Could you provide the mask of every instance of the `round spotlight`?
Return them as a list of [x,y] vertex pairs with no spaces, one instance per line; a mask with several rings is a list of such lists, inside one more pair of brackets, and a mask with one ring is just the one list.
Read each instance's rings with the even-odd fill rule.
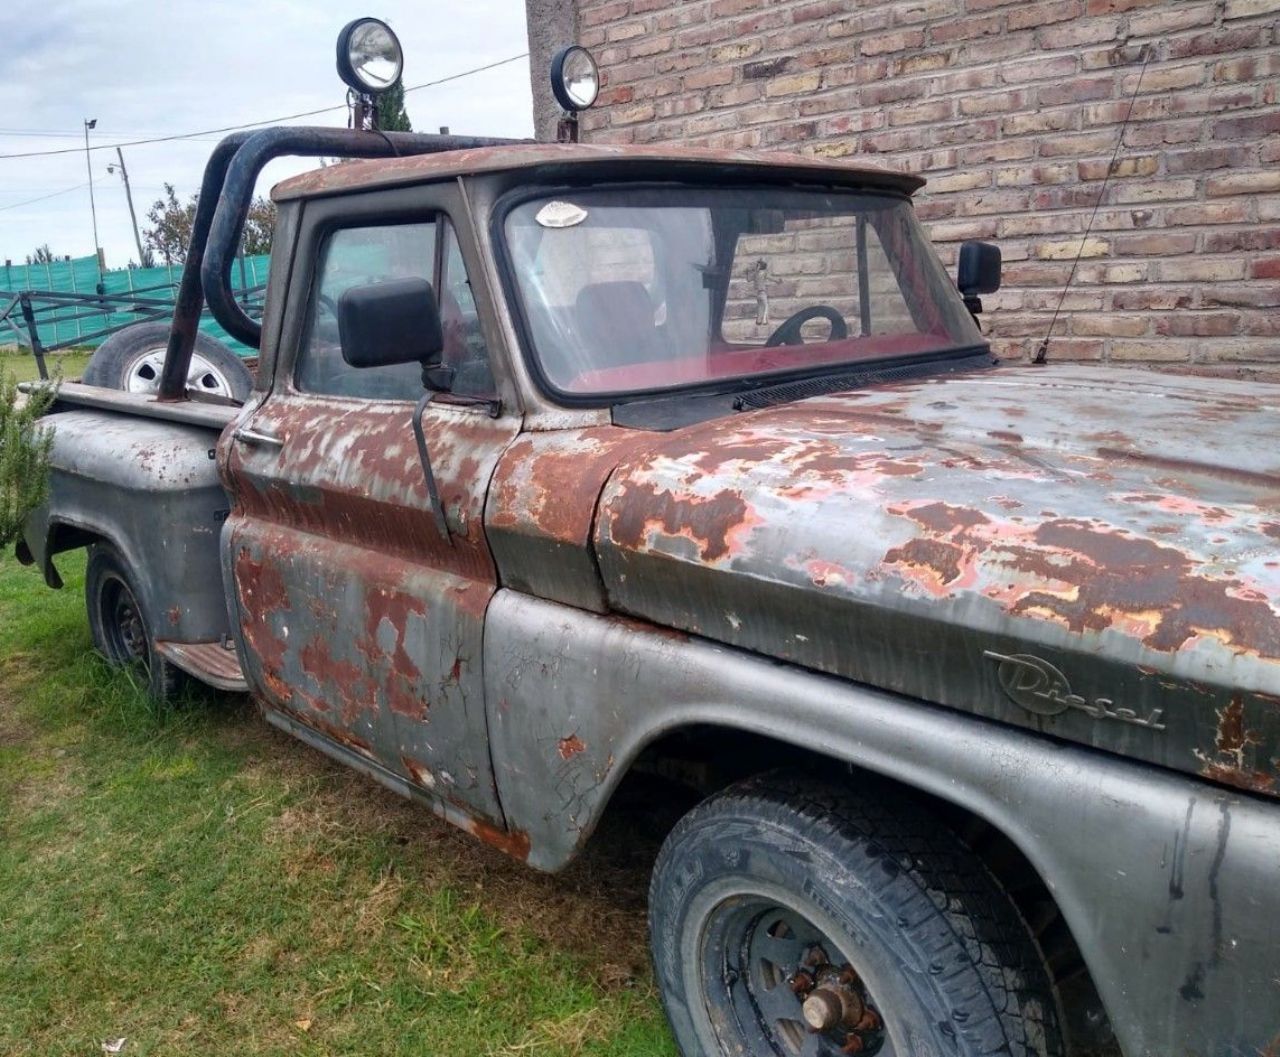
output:
[[399,81],[403,67],[403,54],[399,40],[387,24],[375,18],[361,18],[348,23],[339,34],[337,42],[337,69],[342,80],[356,92],[376,94],[386,91]]
[[589,51],[579,45],[571,45],[558,52],[552,62],[551,79],[554,96],[564,110],[574,112],[585,110],[594,104],[599,94],[600,82],[598,66]]

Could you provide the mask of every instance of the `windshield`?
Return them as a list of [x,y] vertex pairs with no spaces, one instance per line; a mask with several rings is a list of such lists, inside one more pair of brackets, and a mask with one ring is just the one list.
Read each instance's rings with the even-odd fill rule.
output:
[[550,386],[566,394],[608,396],[924,355],[980,345],[984,340],[926,240],[907,200],[892,195],[760,189],[693,190],[616,188],[568,193],[518,204],[505,218],[505,233],[534,355]]

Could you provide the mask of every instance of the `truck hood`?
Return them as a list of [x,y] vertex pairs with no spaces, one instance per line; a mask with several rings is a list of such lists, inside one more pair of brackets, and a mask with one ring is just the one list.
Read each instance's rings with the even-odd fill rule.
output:
[[613,609],[779,659],[1271,795],[1280,793],[1280,397],[1266,386],[1114,369],[1052,367],[1003,369],[836,394],[707,422],[665,435],[615,468],[601,493],[594,543],[609,602]]

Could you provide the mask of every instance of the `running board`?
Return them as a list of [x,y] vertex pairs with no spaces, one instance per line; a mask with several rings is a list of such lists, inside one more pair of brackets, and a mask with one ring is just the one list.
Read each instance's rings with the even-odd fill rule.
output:
[[194,677],[220,690],[243,693],[249,690],[235,649],[226,645],[222,642],[184,643],[169,641],[158,641],[154,644],[158,652],[173,664]]

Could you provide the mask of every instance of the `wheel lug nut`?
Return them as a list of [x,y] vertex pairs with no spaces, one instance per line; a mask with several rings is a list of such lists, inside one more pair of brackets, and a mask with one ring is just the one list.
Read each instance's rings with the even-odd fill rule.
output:
[[827,1032],[835,1028],[843,1018],[843,1005],[838,994],[824,987],[812,992],[803,1003],[802,1010],[805,1021],[811,1032]]

